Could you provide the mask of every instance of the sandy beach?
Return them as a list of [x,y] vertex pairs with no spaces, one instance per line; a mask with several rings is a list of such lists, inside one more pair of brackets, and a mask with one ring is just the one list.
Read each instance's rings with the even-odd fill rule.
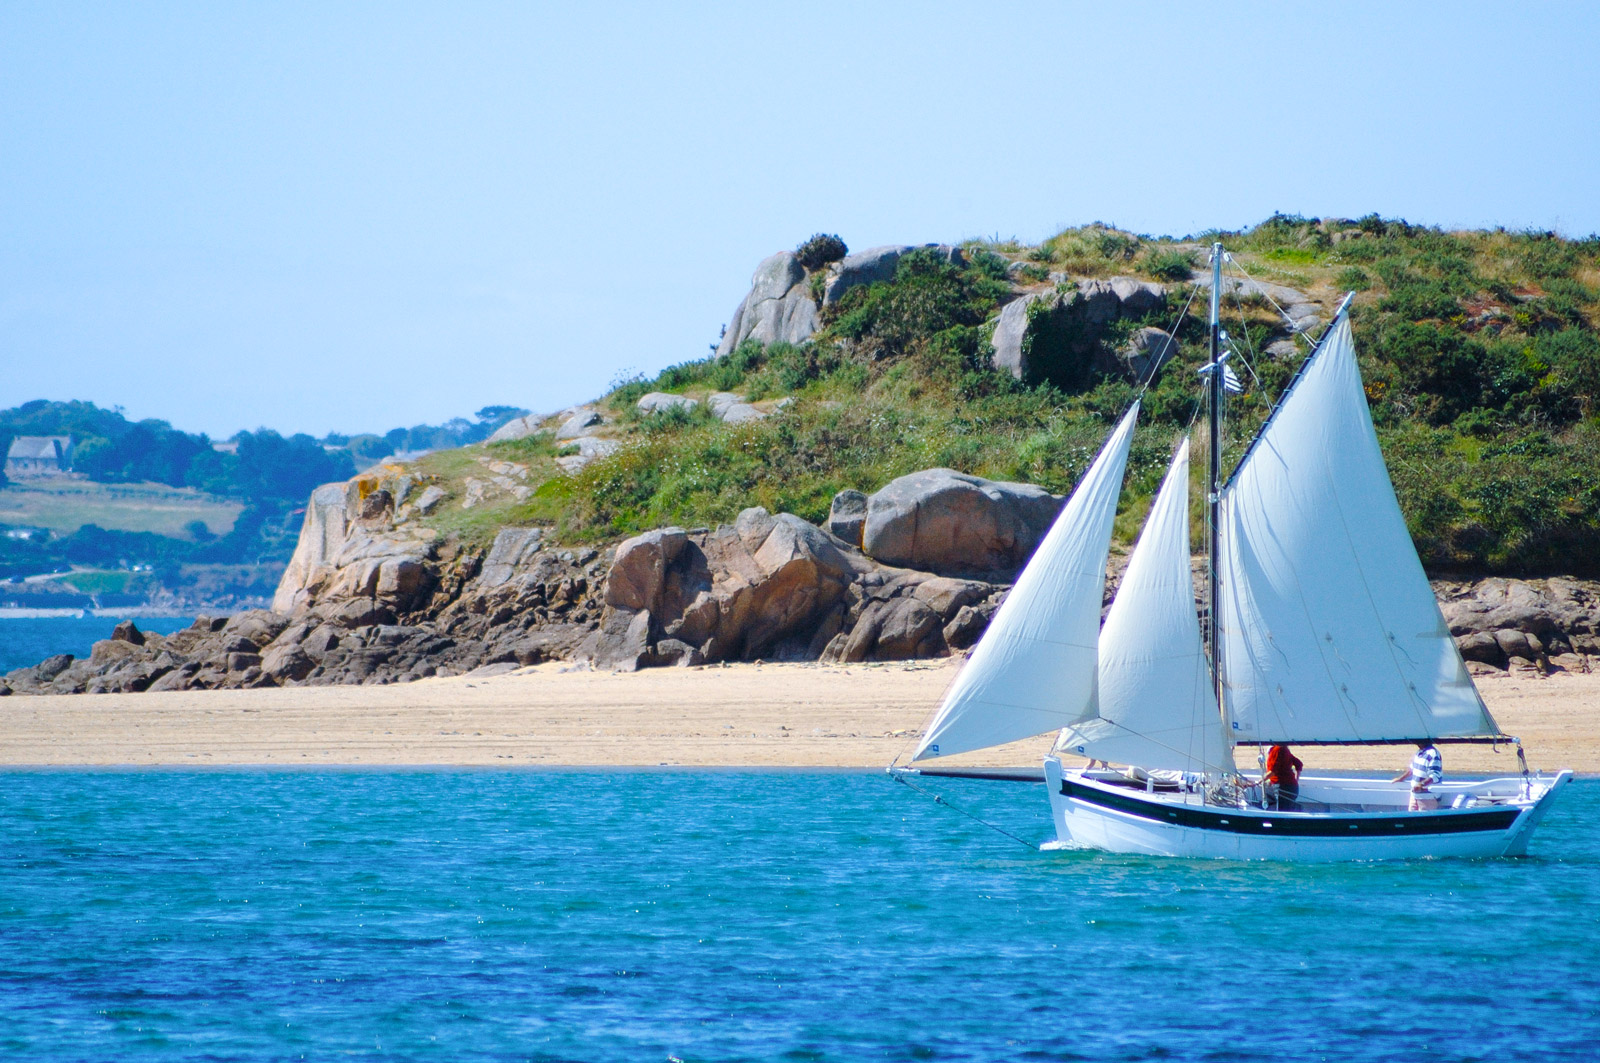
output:
[[[9,766],[583,766],[767,766],[877,768],[906,752],[955,672],[955,661],[868,665],[756,664],[620,673],[566,671],[552,664],[494,676],[423,680],[412,684],[150,694],[11,697],[0,700],[0,763]],[[1600,773],[1600,674],[1488,677],[1479,686],[1502,728],[1523,738],[1533,767]],[[1391,747],[1298,750],[1310,768],[1399,769],[1409,754]],[[1451,746],[1445,751],[1452,770],[1513,771],[1514,755],[1484,747]],[[1038,739],[948,761],[976,765],[1037,765],[1049,739]]]

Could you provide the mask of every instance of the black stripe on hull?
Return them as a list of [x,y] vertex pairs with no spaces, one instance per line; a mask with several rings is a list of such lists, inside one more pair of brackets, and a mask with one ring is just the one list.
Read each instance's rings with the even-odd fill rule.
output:
[[1328,837],[1413,836],[1506,831],[1523,811],[1516,808],[1460,812],[1452,811],[1352,817],[1304,816],[1249,809],[1223,811],[1186,806],[1173,806],[1128,795],[1108,792],[1063,779],[1061,795],[1156,822],[1227,833],[1296,837]]

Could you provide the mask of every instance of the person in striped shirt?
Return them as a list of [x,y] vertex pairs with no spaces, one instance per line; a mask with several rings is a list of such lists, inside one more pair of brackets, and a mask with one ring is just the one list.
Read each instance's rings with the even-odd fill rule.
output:
[[1413,757],[1408,769],[1397,775],[1391,782],[1400,782],[1409,778],[1411,782],[1411,794],[1409,809],[1413,811],[1438,808],[1438,799],[1431,792],[1431,787],[1441,782],[1443,770],[1442,756],[1432,742],[1425,739],[1417,739],[1417,752]]

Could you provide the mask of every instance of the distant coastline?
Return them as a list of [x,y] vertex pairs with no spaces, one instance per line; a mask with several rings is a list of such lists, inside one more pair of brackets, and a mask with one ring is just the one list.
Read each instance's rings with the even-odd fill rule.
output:
[[[116,619],[130,618],[169,617],[187,615],[184,610],[151,605],[115,608],[42,608],[0,607],[0,620],[72,619],[85,617]],[[218,609],[208,615],[231,615],[234,609]]]

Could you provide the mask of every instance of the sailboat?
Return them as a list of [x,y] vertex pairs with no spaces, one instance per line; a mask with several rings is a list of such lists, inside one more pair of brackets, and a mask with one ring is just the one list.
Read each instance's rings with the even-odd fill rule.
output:
[[[1207,614],[1203,631],[1189,570],[1189,440],[1178,445],[1102,627],[1101,613],[1112,527],[1140,404],[1136,401],[1117,424],[953,683],[912,756],[923,767],[890,769],[892,774],[1044,779],[1059,845],[1164,856],[1323,861],[1523,855],[1536,826],[1573,773],[1530,773],[1520,741],[1502,733],[1472,682],[1420,564],[1384,465],[1359,375],[1346,299],[1228,478],[1220,470],[1222,406],[1229,376],[1220,323],[1223,247],[1211,253],[1210,362],[1204,369],[1209,409],[1206,552]],[[1344,776],[1302,776],[1292,801],[1275,794],[1263,775],[1237,768],[1241,748],[1256,751],[1259,765],[1269,745],[1435,744],[1448,742],[1493,743],[1514,748],[1521,771],[1508,777],[1436,782],[1419,803],[1406,782]],[[1051,733],[1058,736],[1038,775],[942,768],[925,762]]]

